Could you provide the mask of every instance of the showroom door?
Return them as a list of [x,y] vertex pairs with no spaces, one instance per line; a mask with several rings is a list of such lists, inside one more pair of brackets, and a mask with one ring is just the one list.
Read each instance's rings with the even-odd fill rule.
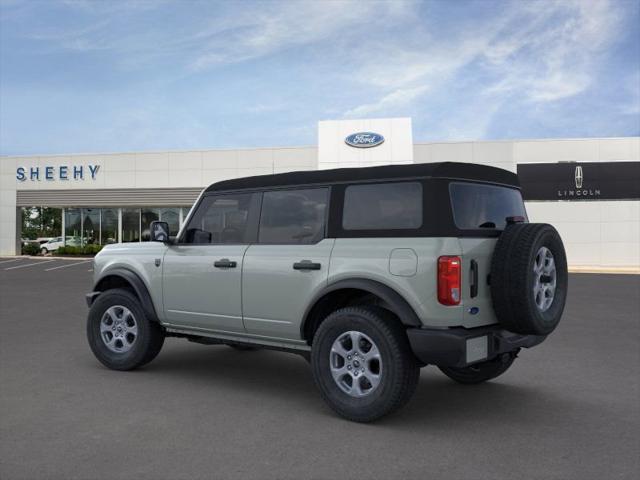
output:
[[331,252],[335,239],[324,239],[328,196],[328,188],[311,188],[313,189],[282,190],[264,193],[258,243],[250,246],[246,252],[243,268],[243,317],[247,332],[257,336],[294,340],[300,340],[300,323],[305,310],[316,293],[326,285]]
[[245,332],[242,320],[242,270],[244,255],[250,243],[255,240],[259,207],[259,198],[257,194],[244,194],[210,195],[203,197],[183,233],[175,245],[168,248],[164,256],[163,275],[163,297],[165,318],[169,324],[187,329],[234,333]]

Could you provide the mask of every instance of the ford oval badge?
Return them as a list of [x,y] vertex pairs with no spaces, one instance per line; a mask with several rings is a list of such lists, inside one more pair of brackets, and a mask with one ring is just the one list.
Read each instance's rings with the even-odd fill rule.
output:
[[350,135],[345,138],[345,143],[353,147],[360,148],[369,148],[377,146],[384,142],[384,137],[379,134],[371,132],[359,132]]

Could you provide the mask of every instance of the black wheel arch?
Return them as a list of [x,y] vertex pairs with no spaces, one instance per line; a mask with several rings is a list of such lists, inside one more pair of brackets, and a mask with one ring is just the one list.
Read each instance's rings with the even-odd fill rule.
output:
[[158,317],[148,289],[144,282],[136,272],[125,268],[120,267],[105,271],[98,281],[95,283],[91,296],[89,307],[101,293],[114,288],[130,288],[139,300],[143,309],[149,320],[158,321]]
[[382,306],[397,316],[401,323],[406,326],[420,327],[422,323],[412,307],[404,297],[392,288],[378,281],[364,278],[352,278],[338,281],[330,284],[317,293],[305,311],[301,324],[301,337],[310,344],[315,331],[324,317],[323,313],[334,310],[343,306],[338,304],[331,308],[333,301],[340,292],[360,292],[368,294],[382,301]]

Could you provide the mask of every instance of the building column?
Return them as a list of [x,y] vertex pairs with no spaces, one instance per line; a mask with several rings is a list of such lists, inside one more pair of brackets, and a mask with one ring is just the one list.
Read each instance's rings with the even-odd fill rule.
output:
[[22,255],[22,240],[21,236],[22,230],[22,207],[16,207],[16,211],[15,244],[15,255]]
[[15,159],[3,157],[0,161],[0,255],[6,255],[10,256],[21,254],[21,242],[20,233],[22,221],[20,207],[17,206],[16,187]]
[[63,245],[66,245],[66,218],[65,220],[66,214],[65,216],[66,209],[62,207],[61,212],[62,217],[61,220],[61,230],[62,230],[61,234],[63,241]]
[[122,243],[122,208],[118,208],[118,222],[117,241],[118,243]]

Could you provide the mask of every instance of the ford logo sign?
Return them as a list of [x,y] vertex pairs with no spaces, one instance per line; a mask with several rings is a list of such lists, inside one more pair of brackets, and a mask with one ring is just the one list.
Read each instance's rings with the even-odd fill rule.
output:
[[384,142],[384,137],[379,134],[371,132],[359,132],[350,135],[345,138],[345,143],[353,147],[360,148],[368,148],[378,146]]

